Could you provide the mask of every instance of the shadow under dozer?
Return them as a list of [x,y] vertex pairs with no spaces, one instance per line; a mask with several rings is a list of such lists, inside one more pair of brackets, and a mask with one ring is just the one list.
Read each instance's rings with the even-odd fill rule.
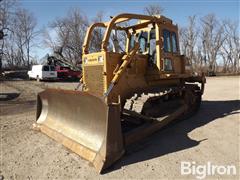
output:
[[124,153],[127,146],[132,144],[157,131],[161,128],[168,124],[181,115],[187,110],[186,106],[182,102],[175,110],[171,110],[168,114],[164,114],[159,118],[152,118],[129,111],[124,111],[122,114],[120,104],[106,104],[103,99],[85,92],[67,90],[53,89],[48,89],[38,94],[37,105],[37,124],[34,124],[35,128],[41,131],[62,144],[85,159],[92,163],[100,174],[103,170],[107,168],[119,159]]

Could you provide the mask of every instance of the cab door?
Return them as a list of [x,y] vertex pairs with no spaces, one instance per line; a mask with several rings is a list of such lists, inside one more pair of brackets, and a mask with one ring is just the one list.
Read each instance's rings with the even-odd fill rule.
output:
[[146,69],[146,76],[151,77],[155,76],[159,76],[159,45],[157,44],[158,40],[158,36],[156,32],[157,32],[155,26],[154,26],[151,28],[146,29],[146,31],[142,33],[142,35],[139,39],[140,48],[140,52],[145,55],[147,60]]
[[177,28],[178,27],[173,25],[171,26],[161,26],[160,31],[160,33],[159,31],[162,41],[162,46],[160,56],[160,65],[161,71],[165,74],[180,74],[182,71],[181,60],[178,42]]

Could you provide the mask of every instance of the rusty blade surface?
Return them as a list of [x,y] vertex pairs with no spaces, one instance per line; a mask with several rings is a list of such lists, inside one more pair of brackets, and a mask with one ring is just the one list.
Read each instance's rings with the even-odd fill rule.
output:
[[123,153],[123,143],[121,131],[119,106],[109,106],[100,98],[84,92],[66,90],[52,89],[48,89],[38,94],[37,107],[37,123],[39,126],[41,131],[54,139],[89,161],[91,162],[100,173],[103,168],[106,168],[118,159],[120,158]]

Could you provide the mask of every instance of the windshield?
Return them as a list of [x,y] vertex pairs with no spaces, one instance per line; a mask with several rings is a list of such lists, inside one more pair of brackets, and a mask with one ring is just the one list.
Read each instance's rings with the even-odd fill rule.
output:
[[140,38],[139,38],[140,52],[141,53],[143,53],[147,51],[148,36],[148,32],[143,32]]
[[167,52],[171,52],[172,50],[171,49],[171,45],[170,40],[171,42],[170,36],[170,32],[167,30],[163,30],[164,44],[164,51]]

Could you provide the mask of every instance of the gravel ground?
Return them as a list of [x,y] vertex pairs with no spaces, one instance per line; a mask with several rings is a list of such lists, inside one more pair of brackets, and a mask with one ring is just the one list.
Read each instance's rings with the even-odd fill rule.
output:
[[37,82],[33,81],[0,81],[0,123],[1,147],[0,174],[6,179],[110,179],[177,179],[196,178],[196,175],[181,175],[180,166],[182,161],[196,162],[197,165],[204,165],[210,162],[215,165],[234,165],[237,169],[237,175],[210,175],[205,178],[210,179],[222,179],[226,178],[239,179],[239,148],[240,102],[239,87],[240,79],[237,75],[236,77],[214,77],[208,78],[201,108],[195,116],[189,119],[176,124],[156,133],[130,148],[126,155],[104,174],[102,175],[97,174],[94,168],[89,166],[89,163],[59,144],[49,138],[42,133],[32,130],[32,124],[35,122],[36,94],[44,89],[48,87],[67,88],[72,89],[78,84],[74,83]]

